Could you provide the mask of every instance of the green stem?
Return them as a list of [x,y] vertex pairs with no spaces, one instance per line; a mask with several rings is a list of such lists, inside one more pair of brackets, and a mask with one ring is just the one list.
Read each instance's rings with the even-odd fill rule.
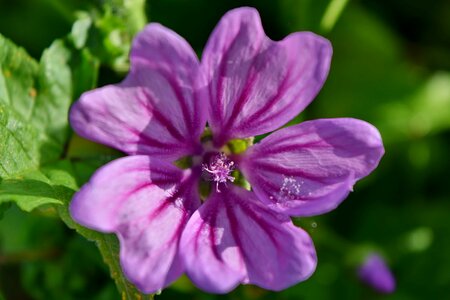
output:
[[331,31],[339,17],[343,11],[348,2],[348,0],[331,0],[323,16],[320,24],[320,28],[323,33],[327,33]]

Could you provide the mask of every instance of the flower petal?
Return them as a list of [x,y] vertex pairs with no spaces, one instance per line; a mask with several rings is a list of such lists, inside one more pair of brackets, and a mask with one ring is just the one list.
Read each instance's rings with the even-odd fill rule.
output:
[[195,284],[206,291],[217,293],[224,293],[230,291],[240,283],[254,284],[269,290],[281,290],[306,279],[314,272],[316,264],[316,256],[314,247],[310,238],[306,232],[294,226],[289,218],[284,215],[269,210],[256,200],[253,193],[238,187],[229,187],[219,192],[214,192],[191,218],[188,223],[181,239],[182,256],[186,266],[186,271],[188,275]]
[[364,262],[358,269],[358,275],[359,279],[380,293],[386,294],[393,293],[396,288],[396,281],[394,276],[384,259],[377,253],[372,253],[367,256]]
[[104,232],[114,232],[118,235],[121,247],[120,252],[121,265],[128,279],[132,282],[143,292],[152,293],[166,286],[182,274],[184,267],[178,255],[179,239],[187,221],[192,213],[198,206],[200,201],[196,189],[196,177],[188,170],[181,170],[168,163],[153,159],[147,156],[129,156],[112,162],[97,171],[91,179],[74,197],[70,206],[70,212],[75,221],[87,227]]
[[347,196],[355,182],[373,171],[378,164],[384,152],[380,135],[377,129],[364,121],[354,119],[344,118],[342,119],[325,119],[310,121],[279,130],[252,147],[240,158],[239,167],[252,186],[259,199],[277,210],[296,216],[310,216],[324,213],[333,209]]
[[332,50],[329,41],[310,32],[298,32],[290,35],[283,40],[278,42],[272,41],[265,35],[258,12],[251,8],[238,8],[227,13],[221,20],[212,34],[203,53],[202,62],[202,68],[209,82],[210,103],[209,124],[212,129],[216,145],[221,146],[230,138],[243,138],[262,134],[277,129],[295,116],[311,102],[322,86],[327,76],[331,60]]
[[202,90],[203,81],[199,71],[199,63],[195,53],[185,40],[170,30],[158,24],[154,23],[147,26],[134,40],[130,56],[132,69],[124,81],[116,85],[110,85],[85,93],[81,97],[73,106],[70,113],[70,122],[77,133],[86,138],[116,148],[129,154],[146,154],[163,158],[176,159],[186,155],[196,153],[199,148],[199,138],[205,126],[207,110],[207,101]]

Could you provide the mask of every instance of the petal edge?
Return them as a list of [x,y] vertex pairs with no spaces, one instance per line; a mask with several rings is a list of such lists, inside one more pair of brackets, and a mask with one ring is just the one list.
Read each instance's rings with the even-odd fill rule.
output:
[[184,266],[179,256],[179,241],[183,230],[190,216],[200,203],[196,188],[197,176],[188,170],[181,170],[166,162],[153,159],[147,156],[130,156],[113,161],[97,171],[90,180],[74,197],[70,205],[70,212],[73,218],[82,225],[99,231],[118,234],[120,244],[120,259],[123,271],[129,280],[145,293],[153,293],[165,287],[181,275],[184,270]]
[[301,229],[294,226],[288,217],[270,210],[256,200],[251,192],[235,187],[231,187],[219,193],[214,193],[190,219],[183,234],[181,241],[182,253],[188,275],[195,284],[206,291],[217,293],[225,293],[231,290],[240,283],[257,285],[266,289],[278,291],[293,285],[310,277],[316,268],[316,256],[313,244],[307,233]]
[[344,118],[342,119],[322,119],[304,122],[290,127],[284,128],[270,135],[249,149],[240,159],[239,166],[260,200],[276,210],[297,216],[311,216],[324,213],[333,209],[343,201],[351,190],[356,181],[366,176],[375,169],[384,153],[381,137],[377,129],[370,124],[360,120]]
[[237,138],[244,138],[266,133],[276,129],[286,123],[306,107],[314,98],[323,84],[327,76],[331,60],[332,50],[330,42],[324,38],[309,32],[299,32],[291,34],[281,41],[276,42],[271,40],[265,35],[258,12],[254,9],[244,7],[232,10],[222,18],[211,35],[203,54],[201,67],[205,73],[209,83],[210,101],[209,123],[212,129],[216,145],[221,147],[228,139]]

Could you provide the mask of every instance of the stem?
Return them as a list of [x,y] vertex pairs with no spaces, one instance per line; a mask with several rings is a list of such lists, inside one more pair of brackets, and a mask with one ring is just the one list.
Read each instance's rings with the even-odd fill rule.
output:
[[331,0],[323,16],[321,21],[320,26],[322,32],[326,33],[332,30],[337,20],[343,11],[348,2],[348,0]]

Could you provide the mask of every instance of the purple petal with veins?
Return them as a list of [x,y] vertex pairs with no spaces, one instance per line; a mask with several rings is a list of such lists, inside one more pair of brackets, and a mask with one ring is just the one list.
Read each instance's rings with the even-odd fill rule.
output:
[[136,154],[144,154],[166,159],[174,160],[186,155],[197,154],[201,149],[199,138],[203,131],[206,121],[207,99],[204,93],[204,82],[199,71],[199,62],[194,52],[185,40],[170,30],[158,24],[149,24],[134,40],[130,56],[131,64],[131,71],[122,83],[115,85],[109,85],[83,94],[80,99],[73,106],[70,113],[70,122],[75,131],[80,135],[91,140],[108,145],[131,155]]
[[169,284],[180,276],[184,271],[183,263],[180,259],[178,250],[181,234],[190,216],[200,204],[196,186],[198,177],[189,170],[183,171],[168,163],[153,159],[147,156],[131,156],[116,160],[99,169],[90,180],[74,197],[70,206],[70,212],[75,221],[90,228],[105,232],[113,232],[118,235],[121,247],[120,255],[121,265],[129,280],[135,284],[139,289],[147,293],[153,293]]
[[384,150],[379,132],[371,125],[363,121],[352,119],[324,119],[305,122],[279,130],[270,135],[244,153],[239,162],[239,166],[251,185],[259,199],[273,208],[291,215],[302,216],[310,216],[320,214],[334,209],[348,194],[357,180],[369,174],[378,164],[383,154]]
[[277,42],[272,41],[265,35],[258,12],[251,8],[242,8],[230,11],[221,20],[210,37],[202,57],[202,68],[209,82],[210,103],[209,124],[212,130],[216,145],[221,146],[229,139],[236,138],[244,138],[269,132],[278,128],[287,122],[303,110],[314,98],[322,86],[327,76],[330,64],[332,49],[329,41],[310,32],[300,32],[292,34],[281,41]]
[[[310,216],[334,209],[347,195],[356,181],[369,174],[377,165],[384,151],[379,132],[367,122],[351,119],[336,119],[311,121],[277,131],[243,153],[235,153],[229,139],[246,138],[276,130],[304,109],[318,93],[328,74],[332,52],[329,41],[310,32],[297,32],[276,43],[265,35],[258,12],[254,9],[245,7],[232,10],[223,17],[209,39],[200,64],[195,53],[185,40],[160,24],[149,24],[135,37],[130,54],[131,70],[123,82],[84,93],[71,109],[70,122],[75,131],[84,137],[120,150],[130,156],[114,161],[98,170],[73,198],[70,207],[71,216],[82,225],[99,231],[116,234],[120,241],[120,260],[125,276],[143,292],[153,293],[165,287],[185,272],[198,287],[210,292],[225,293],[239,284],[252,284],[271,290],[281,290],[307,279],[314,271],[317,260],[313,244],[307,233],[293,224],[288,215]],[[251,192],[235,185],[246,185],[245,178],[252,184]],[[206,121],[210,128],[205,131]]]
[[181,240],[182,256],[186,266],[187,274],[196,285],[207,291],[217,293],[224,293],[231,290],[240,283],[253,284],[271,290],[281,290],[307,279],[313,272],[316,266],[316,256],[313,244],[308,234],[301,229],[294,226],[288,217],[270,210],[256,200],[253,193],[238,187],[231,187],[219,193],[215,191],[191,218],[186,226]]

